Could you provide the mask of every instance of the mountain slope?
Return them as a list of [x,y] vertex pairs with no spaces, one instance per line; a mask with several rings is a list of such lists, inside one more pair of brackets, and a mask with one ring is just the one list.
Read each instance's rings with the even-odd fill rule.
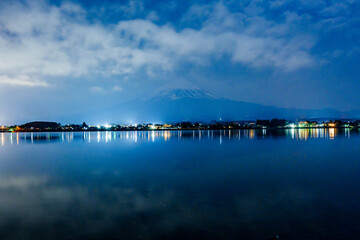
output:
[[164,90],[162,91],[156,96],[151,100],[153,100],[157,101],[176,100],[184,98],[201,99],[217,99],[218,97],[204,90],[198,89],[192,89],[187,88],[183,89],[178,89]]
[[249,120],[279,118],[291,119],[318,118],[352,118],[359,117],[359,112],[342,112],[331,109],[310,110],[302,109],[291,109],[274,107],[257,104],[231,100],[217,97],[212,94],[200,89],[171,89],[173,90],[163,91],[153,98],[146,100],[136,100],[116,106],[87,114],[83,118],[96,123],[109,122],[117,123],[128,122],[138,123],[157,122],[203,121],[220,120]]

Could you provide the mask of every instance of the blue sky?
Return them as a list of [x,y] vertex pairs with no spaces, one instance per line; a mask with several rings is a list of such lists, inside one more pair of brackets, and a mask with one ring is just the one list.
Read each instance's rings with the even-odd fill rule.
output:
[[0,6],[0,124],[29,119],[56,119],[62,116],[140,98],[150,97],[162,89],[181,87],[197,87],[231,99],[283,107],[310,108],[333,108],[341,110],[360,109],[359,67],[360,53],[360,2],[355,0],[343,1],[278,0],[270,1],[132,1],[1,1]]

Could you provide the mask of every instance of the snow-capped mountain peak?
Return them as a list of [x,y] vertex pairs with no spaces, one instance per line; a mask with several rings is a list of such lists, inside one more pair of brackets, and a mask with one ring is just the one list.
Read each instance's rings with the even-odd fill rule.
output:
[[199,89],[181,88],[176,88],[178,89],[165,90],[160,92],[157,97],[158,98],[164,99],[165,98],[169,99],[174,100],[185,98],[205,99],[217,99],[218,97],[204,90]]

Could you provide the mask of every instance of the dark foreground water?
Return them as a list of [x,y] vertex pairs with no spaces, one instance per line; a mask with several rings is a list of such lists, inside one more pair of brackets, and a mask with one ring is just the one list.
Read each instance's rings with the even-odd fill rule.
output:
[[268,239],[278,234],[280,239],[360,239],[360,134],[358,130],[344,130],[329,129],[325,130],[248,131],[187,131],[135,132],[0,134],[0,239],[198,239]]

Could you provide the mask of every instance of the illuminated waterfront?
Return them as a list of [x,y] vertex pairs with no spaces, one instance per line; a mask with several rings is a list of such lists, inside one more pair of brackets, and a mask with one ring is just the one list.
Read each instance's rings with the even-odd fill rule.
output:
[[259,129],[251,130],[181,130],[145,131],[133,131],[113,132],[109,131],[103,132],[80,132],[32,133],[0,133],[1,137],[1,145],[10,144],[31,144],[45,142],[63,142],[82,141],[86,143],[97,142],[109,142],[124,139],[136,143],[138,140],[152,142],[159,141],[180,140],[183,138],[189,138],[198,140],[207,139],[216,140],[221,143],[223,138],[230,139],[250,139],[283,137],[298,140],[306,140],[310,138],[316,138],[333,139],[336,137],[345,137],[350,138],[351,134],[359,134],[360,130],[347,128],[343,129],[331,128],[317,128],[313,129],[295,129],[273,130]]

